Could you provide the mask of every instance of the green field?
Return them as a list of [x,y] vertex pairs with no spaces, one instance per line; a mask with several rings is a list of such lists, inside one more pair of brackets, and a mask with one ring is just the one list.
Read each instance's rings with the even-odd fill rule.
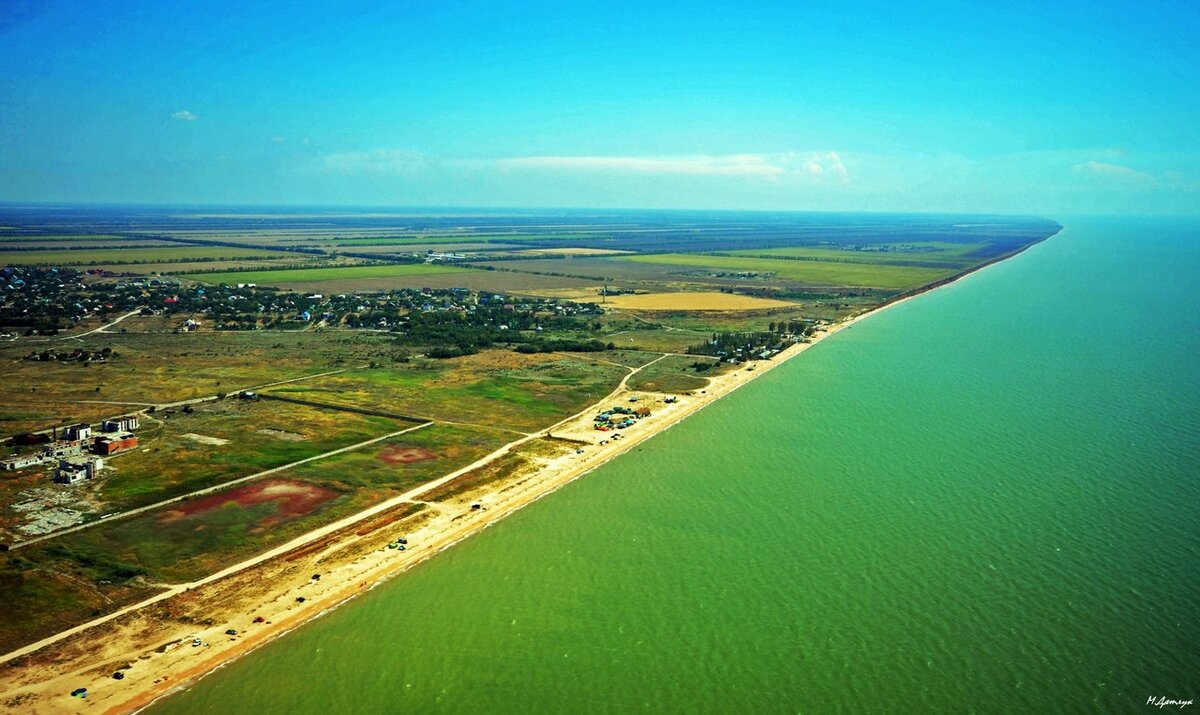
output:
[[113,234],[36,234],[9,232],[0,229],[0,242],[37,242],[48,241],[53,242],[76,241],[121,241],[128,240],[133,243],[140,239],[131,239],[127,237]]
[[444,502],[503,480],[515,480],[530,473],[542,465],[544,461],[570,453],[578,446],[574,443],[556,439],[539,438],[522,444],[489,463],[468,472],[422,495],[422,500],[432,502]]
[[[514,434],[487,428],[472,428],[455,425],[435,424],[364,448],[300,466],[285,473],[288,478],[309,480],[326,487],[331,485],[366,490],[380,499],[401,494],[430,481],[465,467],[517,438]],[[413,461],[389,460],[387,456],[406,453],[416,456]]]
[[137,580],[111,578],[111,572],[136,573],[136,566],[126,571],[125,566],[109,562],[96,562],[86,565],[74,559],[42,553],[8,554],[0,566],[0,597],[5,605],[5,618],[0,619],[0,647],[6,651],[27,643],[34,639],[67,629],[100,614],[147,597],[160,590]]
[[278,270],[285,265],[299,267],[310,261],[329,261],[328,257],[297,254],[291,254],[287,257],[266,257],[258,259],[208,260],[161,263],[147,263],[125,264],[100,262],[93,264],[95,268],[123,274],[177,276],[186,276],[190,278],[189,274],[261,270]]
[[343,238],[332,237],[308,240],[323,245],[342,247],[373,246],[395,246],[399,247],[419,245],[452,244],[485,244],[498,242],[505,243],[509,241],[508,237],[465,234],[467,235],[440,235],[430,236],[412,235],[389,237]]
[[[628,383],[629,388],[635,390],[668,393],[679,393],[707,388],[708,376],[720,374],[723,370],[721,363],[714,358],[672,355],[665,358],[647,367],[631,378]],[[710,367],[703,371],[698,371],[693,367],[696,362]]]
[[904,244],[873,244],[868,246],[853,248],[825,247],[789,247],[769,249],[756,249],[718,252],[717,255],[737,257],[755,257],[881,264],[927,264],[931,267],[965,267],[978,262],[971,254],[986,248],[987,243],[919,242]]
[[13,252],[70,250],[75,251],[91,249],[177,248],[180,244],[167,241],[145,240],[116,238],[95,240],[87,239],[43,240],[28,241],[22,240],[0,240],[0,252],[5,255]]
[[[331,411],[275,401],[248,402],[232,398],[200,406],[191,414],[182,413],[146,415],[138,432],[141,442],[139,450],[112,459],[98,494],[106,512],[126,509],[207,487],[404,429],[413,424],[385,418]],[[225,444],[205,444],[203,438],[215,438]]]
[[322,403],[346,405],[445,420],[461,421],[524,433],[542,429],[578,411],[613,390],[627,371],[615,365],[551,354],[524,355],[499,349],[449,361],[414,362],[389,369],[355,371],[272,388],[267,393]]
[[163,263],[204,260],[275,257],[279,258],[294,257],[294,253],[273,251],[251,248],[238,248],[222,246],[187,246],[181,247],[147,248],[117,248],[103,249],[6,251],[0,254],[0,265],[51,265],[55,266],[136,263]]
[[264,384],[369,363],[389,364],[400,355],[388,337],[368,332],[333,336],[321,332],[233,331],[181,334],[128,333],[96,334],[72,341],[69,345],[95,351],[109,346],[118,356],[105,363],[37,362],[20,359],[38,347],[20,343],[0,343],[0,359],[6,362],[6,379],[0,382],[0,437],[80,420],[92,421],[143,406],[197,398],[223,392],[232,393]]
[[[331,521],[455,471],[492,452],[514,437],[498,430],[439,424],[247,483],[130,518],[97,525],[21,552],[43,558],[63,557],[82,562],[124,564],[143,571],[154,581],[176,582],[198,578]],[[318,497],[289,511],[284,499],[237,500],[236,495],[280,488],[294,492],[311,488]],[[393,458],[396,454],[407,455],[411,461]]]
[[179,582],[197,579],[299,536],[326,523],[364,509],[372,503],[368,497],[343,490],[332,490],[333,497],[306,514],[280,514],[277,502],[270,501],[242,506],[232,501],[218,508],[195,514],[183,514],[178,510],[164,509],[98,526],[58,538],[48,544],[31,548],[25,555],[58,557],[87,563],[93,561],[126,564],[142,572],[153,582]]
[[771,274],[777,279],[807,285],[869,287],[897,290],[911,289],[953,274],[955,269],[889,265],[866,263],[809,261],[711,255],[674,253],[670,254],[628,256],[606,260],[658,265],[675,268],[693,268],[713,272],[739,272]]
[[420,263],[422,264],[396,264],[350,267],[284,270],[266,271],[240,271],[197,275],[197,280],[212,284],[222,284],[253,283],[261,285],[284,285],[296,283],[335,282],[350,282],[361,279],[370,279],[462,273],[470,271],[452,266]]

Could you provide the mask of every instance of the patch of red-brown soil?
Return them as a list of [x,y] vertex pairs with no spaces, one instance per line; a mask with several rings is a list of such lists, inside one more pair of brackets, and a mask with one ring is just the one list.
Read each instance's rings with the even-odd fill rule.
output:
[[436,459],[438,455],[423,447],[407,447],[399,445],[386,445],[377,454],[377,458],[389,464],[405,464]]
[[276,517],[286,519],[307,514],[326,502],[338,496],[335,492],[310,483],[284,479],[273,479],[251,484],[182,505],[172,513],[179,518],[201,514],[233,503],[242,508],[273,501],[278,502]]

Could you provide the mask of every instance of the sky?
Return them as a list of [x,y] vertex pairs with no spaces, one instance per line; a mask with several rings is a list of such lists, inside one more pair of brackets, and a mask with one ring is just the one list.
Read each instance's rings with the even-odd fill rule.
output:
[[347,2],[77,2],[0,0],[0,201],[202,204],[668,208],[867,211],[939,211],[1051,215],[1089,213],[1200,214],[1200,2],[1180,1],[988,2],[717,2],[389,2],[384,8]]

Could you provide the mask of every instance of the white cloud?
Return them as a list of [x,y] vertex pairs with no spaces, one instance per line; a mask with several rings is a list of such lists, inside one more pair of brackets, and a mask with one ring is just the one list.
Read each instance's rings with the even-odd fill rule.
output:
[[325,155],[321,157],[322,166],[327,170],[343,174],[364,174],[379,175],[416,173],[429,167],[430,163],[425,156],[417,152],[401,150],[380,149],[363,152],[348,152]]
[[810,174],[820,176],[831,176],[843,181],[849,181],[848,173],[837,152],[831,151],[809,154],[804,160],[804,170]]
[[616,156],[537,156],[506,158],[497,161],[497,166],[503,169],[544,169],[589,172],[707,176],[734,176],[776,179],[789,175],[796,175],[848,181],[848,172],[836,151],[800,153],[669,156],[663,157]]
[[186,121],[194,121],[198,119],[198,116],[190,111],[185,109],[174,113],[170,116],[174,119]]
[[271,138],[271,142],[279,144],[285,143],[287,140],[287,138],[282,136],[275,136]]
[[778,176],[785,169],[767,162],[761,157],[750,155],[736,155],[727,157],[704,156],[664,158],[650,157],[556,156],[536,156],[502,159],[497,164],[502,168],[540,168],[608,172],[666,174]]
[[1139,181],[1148,181],[1153,180],[1152,176],[1127,166],[1097,161],[1089,161],[1073,165],[1073,170],[1077,172],[1096,176]]

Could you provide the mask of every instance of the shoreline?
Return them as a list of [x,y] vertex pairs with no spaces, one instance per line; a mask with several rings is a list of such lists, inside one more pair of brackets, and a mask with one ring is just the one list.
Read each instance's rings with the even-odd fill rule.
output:
[[[608,435],[591,430],[591,415],[599,408],[637,393],[649,400],[660,396],[626,389],[626,381],[643,368],[633,368],[614,391],[592,406],[529,438],[513,441],[474,463],[347,518],[321,528],[200,581],[176,587],[97,622],[87,623],[3,656],[6,663],[16,654],[30,662],[8,664],[0,682],[0,701],[9,707],[18,704],[29,713],[99,711],[107,713],[137,712],[350,601],[591,472],[840,331],[874,315],[1021,254],[1030,246],[897,297],[820,330],[809,342],[794,344],[770,360],[751,363],[709,379],[708,387],[672,405],[656,403],[653,414],[602,447],[595,443]],[[486,466],[532,439],[549,434],[590,441],[583,454],[567,454],[545,460],[529,473],[503,478],[437,503],[420,501],[422,496],[465,473]],[[363,529],[414,502],[427,505],[423,511]],[[405,552],[389,550],[380,543],[403,532],[413,545]],[[68,696],[75,687],[88,687],[86,700]],[[127,667],[125,680],[112,680],[112,671]],[[203,649],[189,646],[192,637],[208,641]],[[253,615],[264,617],[265,625],[249,625]],[[232,627],[240,633],[231,639],[221,634]],[[321,580],[308,579],[307,573],[321,573]]]

